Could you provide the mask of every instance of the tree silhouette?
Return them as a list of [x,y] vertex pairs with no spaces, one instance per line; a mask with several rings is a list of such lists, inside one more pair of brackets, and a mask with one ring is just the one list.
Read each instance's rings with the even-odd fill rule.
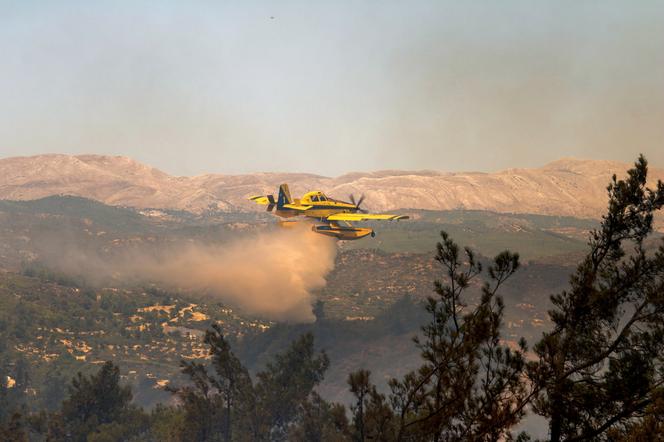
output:
[[133,419],[140,411],[130,405],[132,394],[129,386],[121,386],[119,368],[108,360],[96,374],[86,376],[79,371],[68,389],[69,395],[62,403],[60,412],[52,417],[49,423],[49,439],[56,440],[86,441],[94,433],[100,431],[101,427],[115,424],[120,425],[127,430],[122,424]]
[[331,404],[325,401],[316,391],[311,393],[310,398],[299,406],[298,412],[298,416],[294,425],[292,425],[289,431],[288,440],[296,442],[338,442],[350,440],[350,430],[345,407],[339,404]]
[[398,420],[397,440],[432,440],[437,441],[496,440],[508,436],[511,428],[523,415],[528,393],[524,383],[526,343],[522,340],[516,350],[511,350],[501,342],[500,335],[504,307],[502,299],[496,292],[519,267],[519,255],[506,251],[499,254],[488,268],[489,279],[481,287],[481,296],[478,303],[472,307],[465,298],[465,293],[483,272],[483,266],[468,247],[462,255],[459,247],[446,232],[441,232],[441,240],[437,245],[436,259],[444,269],[446,281],[435,281],[436,297],[430,297],[426,308],[432,320],[422,328],[424,338],[415,340],[425,362],[420,368],[408,374],[401,380],[394,379],[390,382],[392,390],[391,401]]
[[255,385],[247,370],[232,352],[228,343],[223,336],[221,327],[216,325],[205,335],[205,342],[209,347],[212,360],[209,367],[196,361],[182,361],[183,373],[189,377],[191,384],[182,388],[170,390],[178,395],[185,418],[177,432],[181,440],[208,441],[245,440],[249,441],[270,440],[285,440],[294,425],[316,407],[322,410],[338,411],[332,405],[325,403],[318,395],[312,395],[314,387],[320,383],[330,361],[324,353],[316,354],[312,334],[305,334],[291,344],[285,352],[276,355],[256,377]]
[[290,348],[283,353],[275,355],[272,361],[267,363],[265,369],[257,374],[256,392],[257,414],[259,418],[259,427],[263,440],[280,440],[286,438],[289,424],[296,418],[298,407],[306,402],[314,388],[323,380],[324,374],[329,366],[329,359],[325,353],[316,354],[314,350],[314,336],[310,333],[306,333],[291,344]]
[[546,334],[535,348],[539,358],[532,368],[532,375],[539,387],[534,409],[549,419],[551,440],[614,440],[615,434],[622,432],[627,433],[634,424],[651,415],[656,397],[661,397],[664,379],[664,245],[649,251],[646,241],[653,231],[653,215],[664,203],[664,186],[660,181],[654,190],[647,188],[647,161],[641,156],[624,181],[614,178],[608,187],[609,205],[600,227],[591,234],[589,242],[590,250],[570,280],[570,289],[552,297],[553,308],[549,313],[555,328]]
[[389,441],[394,440],[396,432],[394,414],[384,395],[380,394],[370,380],[370,372],[367,370],[359,370],[350,374],[348,378],[348,383],[351,391],[356,399],[355,404],[351,405],[351,411],[353,415],[353,440],[360,442],[368,440],[374,440]]
[[210,372],[207,367],[200,363],[193,361],[181,361],[182,370],[190,379],[193,384],[175,391],[182,402],[182,406],[185,416],[181,430],[181,437],[197,441],[232,440],[233,434],[233,426],[239,423],[233,420],[236,413],[242,417],[244,413],[240,409],[252,401],[253,392],[250,378],[246,369],[234,355],[223,335],[220,326],[215,324],[206,333],[204,341],[209,347],[209,351],[212,358],[211,367],[215,373]]

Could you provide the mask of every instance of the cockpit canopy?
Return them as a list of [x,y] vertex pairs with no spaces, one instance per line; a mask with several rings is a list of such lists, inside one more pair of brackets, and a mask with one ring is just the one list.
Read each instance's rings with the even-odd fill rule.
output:
[[302,197],[301,202],[303,204],[323,202],[330,200],[320,191],[313,191],[307,193]]

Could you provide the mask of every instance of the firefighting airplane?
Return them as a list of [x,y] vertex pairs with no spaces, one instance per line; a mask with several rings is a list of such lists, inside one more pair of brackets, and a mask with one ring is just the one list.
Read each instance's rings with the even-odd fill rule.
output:
[[399,220],[410,218],[404,215],[380,214],[370,214],[360,207],[364,199],[364,195],[356,202],[354,196],[350,196],[351,202],[346,202],[330,198],[318,190],[306,193],[300,199],[292,198],[287,184],[282,184],[279,189],[278,198],[275,202],[274,195],[258,196],[253,196],[249,199],[259,204],[268,206],[267,211],[271,212],[276,208],[274,212],[278,217],[287,218],[299,216],[304,216],[315,219],[324,224],[311,226],[314,232],[344,240],[352,240],[362,238],[368,235],[375,236],[375,232],[370,228],[355,227],[350,223],[371,220]]

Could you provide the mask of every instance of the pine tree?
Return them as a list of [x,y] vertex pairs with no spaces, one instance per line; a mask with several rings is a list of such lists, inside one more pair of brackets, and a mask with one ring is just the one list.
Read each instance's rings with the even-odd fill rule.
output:
[[193,384],[175,391],[180,399],[185,416],[181,430],[182,440],[205,441],[233,441],[233,427],[247,425],[245,418],[247,414],[246,408],[253,404],[253,389],[248,372],[233,353],[219,326],[215,324],[211,330],[207,331],[204,340],[212,357],[211,368],[213,373],[204,365],[195,361],[181,361],[182,370],[190,379]]
[[436,297],[430,297],[426,308],[431,316],[431,322],[424,326],[422,339],[415,339],[425,362],[419,369],[408,374],[401,380],[393,379],[390,383],[392,391],[391,402],[397,418],[397,440],[465,441],[472,440],[497,440],[509,436],[509,430],[523,415],[529,392],[523,381],[526,365],[524,356],[526,345],[523,339],[516,350],[511,350],[501,342],[500,335],[504,307],[502,299],[497,293],[499,289],[519,267],[518,255],[506,251],[496,256],[488,270],[489,280],[482,285],[481,296],[477,305],[471,307],[464,295],[476,278],[483,273],[483,267],[469,248],[464,248],[464,255],[446,232],[441,232],[442,241],[438,243],[436,259],[445,270],[446,282],[435,281]]
[[649,251],[647,239],[652,234],[654,213],[664,205],[664,186],[660,181],[654,190],[647,188],[647,161],[641,156],[625,180],[619,180],[614,176],[608,188],[609,201],[607,214],[603,218],[600,227],[591,234],[589,242],[590,251],[578,267],[570,282],[570,289],[552,297],[553,308],[549,313],[555,327],[535,347],[540,360],[532,367],[531,374],[539,390],[534,410],[549,419],[551,441],[600,440],[614,440],[616,434],[628,431],[651,416],[655,399],[661,397],[664,379],[664,245]]
[[362,442],[369,440],[391,441],[395,439],[396,430],[395,426],[396,422],[394,414],[384,395],[379,393],[376,387],[370,382],[370,372],[367,370],[359,370],[350,374],[347,381],[351,391],[356,399],[355,404],[351,405],[351,410],[353,417],[353,440],[357,442]]
[[289,431],[288,440],[295,442],[345,442],[350,441],[350,430],[345,407],[339,404],[331,404],[324,400],[319,394],[313,391],[308,400],[301,404],[298,409],[298,416],[295,424],[290,427]]
[[73,380],[68,390],[70,395],[63,401],[60,412],[52,416],[49,425],[49,440],[59,440],[63,439],[77,441],[86,441],[92,433],[99,431],[100,427],[104,425],[116,424],[123,425],[141,411],[129,405],[133,396],[129,386],[121,386],[119,368],[108,360],[95,375],[86,376],[79,372]]
[[256,393],[257,411],[261,440],[282,440],[287,437],[289,424],[293,422],[297,415],[298,408],[307,401],[314,388],[323,380],[324,374],[329,366],[329,359],[324,352],[317,354],[314,349],[314,336],[310,333],[306,333],[291,344],[290,348],[283,353],[275,355],[272,361],[267,363],[265,369],[257,374]]
[[[317,354],[314,350],[313,334],[306,334],[294,341],[286,351],[276,355],[256,377],[257,381],[253,382],[247,370],[233,353],[219,326],[215,325],[205,336],[205,343],[209,346],[212,359],[210,366],[194,361],[182,361],[183,373],[189,377],[191,384],[178,389],[171,389],[180,399],[180,407],[184,415],[181,427],[176,430],[181,440],[206,441],[238,441],[285,440],[293,426],[299,425],[298,420],[307,417],[305,410],[312,410],[316,405],[316,396],[312,395],[314,387],[320,383],[330,361],[324,353]],[[321,410],[335,410],[335,406],[322,403],[319,397],[318,405]]]

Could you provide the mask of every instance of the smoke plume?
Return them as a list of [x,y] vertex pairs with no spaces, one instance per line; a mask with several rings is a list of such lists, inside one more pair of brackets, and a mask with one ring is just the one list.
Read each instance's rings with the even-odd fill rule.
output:
[[159,286],[198,294],[205,298],[216,299],[247,312],[271,319],[298,322],[313,321],[312,306],[312,291],[324,287],[326,274],[333,268],[336,252],[335,241],[311,231],[306,224],[297,223],[296,227],[278,229],[259,233],[222,244],[207,245],[196,243],[183,243],[157,248],[139,247],[118,252],[112,258],[88,251],[70,249],[60,250],[56,259],[45,257],[46,264],[68,274],[79,276],[92,283],[107,283],[109,277],[124,283],[154,283]]
[[325,275],[333,268],[336,250],[334,241],[302,227],[291,230],[281,229],[277,231],[239,240],[222,247],[189,246],[175,255],[150,262],[146,262],[144,268],[151,279],[172,285],[207,293],[253,313],[280,320],[305,321],[313,319],[311,308],[311,291],[325,286]]

